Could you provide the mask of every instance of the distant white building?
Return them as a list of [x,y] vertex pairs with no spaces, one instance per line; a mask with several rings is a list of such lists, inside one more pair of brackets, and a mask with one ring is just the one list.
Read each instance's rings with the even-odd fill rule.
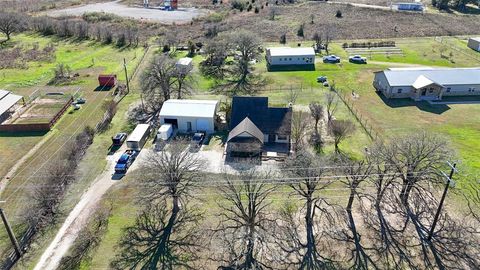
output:
[[296,48],[282,47],[273,47],[271,48],[267,48],[266,53],[266,58],[268,66],[274,66],[297,65],[315,65],[315,50],[311,47],[303,47],[305,48],[300,47]]
[[440,68],[436,69],[430,68],[399,68],[376,72],[375,75],[373,86],[387,98],[411,98],[415,100],[441,100],[443,96],[457,96],[480,95],[480,68]]
[[480,37],[475,37],[477,38],[469,38],[468,43],[468,47],[476,51],[480,52]]
[[176,68],[178,72],[185,74],[192,70],[193,68],[193,60],[194,59],[185,57],[186,58],[180,58],[176,63]]
[[215,120],[219,102],[216,100],[185,100],[171,99],[164,102],[160,112],[160,124],[170,124],[176,128],[181,133],[200,132],[213,133],[215,129]]
[[402,2],[398,3],[395,3],[391,5],[392,9],[403,11],[422,11],[424,10],[424,6],[423,3],[419,2]]

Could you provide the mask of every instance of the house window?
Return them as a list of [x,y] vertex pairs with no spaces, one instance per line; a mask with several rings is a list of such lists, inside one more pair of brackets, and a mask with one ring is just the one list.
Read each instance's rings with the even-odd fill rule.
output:
[[433,89],[431,88],[430,87],[429,93],[433,93]]
[[451,90],[451,88],[449,86],[446,90],[446,92],[450,92]]
[[398,94],[402,93],[402,90],[404,89],[398,89],[397,92]]
[[292,61],[292,58],[289,58],[289,61]]
[[282,58],[279,58],[279,61],[282,61]]
[[287,58],[284,58],[285,61],[288,61]]
[[277,135],[277,140],[283,141],[288,139],[287,136],[281,135]]

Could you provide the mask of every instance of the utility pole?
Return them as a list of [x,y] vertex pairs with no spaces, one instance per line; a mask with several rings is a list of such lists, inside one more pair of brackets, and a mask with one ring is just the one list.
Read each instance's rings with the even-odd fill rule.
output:
[[442,173],[446,178],[447,180],[443,194],[441,199],[436,213],[429,233],[427,240],[431,241],[437,222],[443,206],[444,201],[446,197],[448,189],[451,184],[454,184],[454,181],[452,180],[453,174],[457,171],[456,168],[456,163],[453,164],[453,165],[449,162],[447,162],[451,169],[449,176],[442,172]]
[[[4,224],[9,237],[14,247],[16,253],[19,258],[22,254],[22,252],[17,240],[16,239],[12,229],[11,228],[9,224],[5,214],[2,208],[0,208],[0,215],[2,220]],[[0,201],[0,203],[4,203],[6,201]]]
[[127,89],[127,95],[130,92],[129,81],[127,70],[127,67],[126,60],[124,57],[123,61],[124,59],[124,69],[126,81]]

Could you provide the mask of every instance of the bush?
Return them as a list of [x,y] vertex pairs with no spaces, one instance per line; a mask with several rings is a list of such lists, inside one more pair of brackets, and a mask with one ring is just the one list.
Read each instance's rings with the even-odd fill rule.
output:
[[336,16],[338,18],[342,18],[343,14],[342,16],[342,11],[338,10],[337,9],[335,17]]
[[245,2],[240,0],[233,0],[231,3],[231,5],[232,9],[236,9],[242,11],[244,10],[245,6]]
[[282,44],[286,44],[286,34],[285,33],[281,35],[280,38],[280,43]]
[[297,36],[302,37],[303,39],[304,35],[304,25],[303,23],[301,24],[300,25],[297,31]]
[[255,13],[259,13],[259,10],[258,6],[256,6],[254,12]]

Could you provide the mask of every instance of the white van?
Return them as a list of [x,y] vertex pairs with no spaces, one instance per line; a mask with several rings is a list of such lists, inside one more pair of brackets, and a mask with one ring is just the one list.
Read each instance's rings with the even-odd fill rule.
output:
[[173,133],[173,126],[170,124],[163,124],[158,130],[156,139],[157,141],[161,140],[165,141],[169,139]]

